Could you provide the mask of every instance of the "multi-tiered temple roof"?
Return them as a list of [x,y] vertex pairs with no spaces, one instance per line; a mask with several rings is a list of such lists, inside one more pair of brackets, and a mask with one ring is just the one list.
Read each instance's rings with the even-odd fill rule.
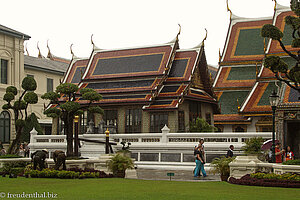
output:
[[[143,105],[144,111],[158,110],[170,110],[177,109],[179,104],[188,99],[215,104],[215,110],[217,110],[217,105],[215,97],[211,87],[212,83],[208,71],[204,49],[204,41],[200,45],[192,49],[183,50],[179,49],[178,36],[174,40],[168,43],[159,45],[110,50],[99,49],[95,46],[89,59],[80,59],[73,56],[71,63],[64,78],[64,82],[68,82],[78,84],[80,88],[90,88],[94,89],[103,96],[103,100],[96,102],[102,106],[137,105],[135,104]],[[85,103],[81,99],[80,103]]]
[[289,8],[277,4],[275,10],[273,17],[249,19],[251,18],[242,18],[232,15],[227,37],[223,53],[220,59],[219,69],[213,86],[220,103],[221,111],[221,115],[215,115],[215,124],[251,124],[249,116],[262,116],[271,115],[271,109],[268,98],[274,89],[280,94],[281,100],[281,104],[300,104],[298,99],[299,95],[296,91],[277,81],[273,73],[262,65],[265,54],[263,53],[282,56],[291,68],[294,62],[292,58],[287,57],[286,53],[282,50],[278,42],[273,40],[268,41],[261,37],[260,33],[261,29],[264,24],[272,24],[278,27],[284,34],[282,41],[291,52],[300,50],[291,48],[292,39],[291,34],[292,29],[285,24],[284,18],[289,15],[293,15]]

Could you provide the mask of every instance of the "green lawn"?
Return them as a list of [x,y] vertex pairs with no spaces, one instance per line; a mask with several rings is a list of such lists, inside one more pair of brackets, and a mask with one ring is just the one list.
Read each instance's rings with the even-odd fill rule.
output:
[[127,199],[128,200],[135,199],[139,200],[146,199],[154,199],[171,200],[178,199],[189,200],[196,199],[200,200],[209,199],[227,199],[231,200],[238,199],[247,199],[251,200],[262,199],[286,199],[291,200],[300,198],[300,189],[259,187],[234,185],[223,182],[190,182],[168,181],[132,180],[134,179],[82,179],[84,180],[76,179],[49,179],[21,178],[13,179],[0,177],[0,196],[3,192],[7,195],[8,192],[13,193],[20,193],[24,192],[28,194],[37,192],[40,193],[45,192],[56,193],[58,198],[67,199],[78,199],[119,200]]

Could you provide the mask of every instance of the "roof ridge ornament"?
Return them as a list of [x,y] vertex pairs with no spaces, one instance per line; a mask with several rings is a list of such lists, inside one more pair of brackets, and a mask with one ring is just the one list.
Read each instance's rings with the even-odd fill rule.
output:
[[228,0],[226,0],[227,8],[227,12],[230,12],[230,20],[232,17],[232,12],[230,8],[229,9],[229,5]]
[[72,49],[73,43],[70,45],[70,51],[72,56],[72,60],[76,59],[77,57],[77,55],[76,57]]
[[175,38],[169,42],[167,43],[174,43],[178,42],[180,33],[181,33],[181,26],[178,22],[179,29],[177,34]]
[[47,41],[48,54],[47,57],[48,58],[52,60],[53,58],[53,56],[50,50],[48,43],[49,39]]
[[39,46],[39,40],[37,43],[37,48],[39,52],[38,54],[38,58],[44,58],[44,57],[41,53]]
[[274,9],[275,12],[277,8],[277,1],[275,0],[271,0],[275,2]]
[[100,50],[100,48],[98,48],[95,44],[93,40],[93,35],[95,34],[92,34],[91,37],[91,43],[93,46],[93,50],[95,51],[96,50]]

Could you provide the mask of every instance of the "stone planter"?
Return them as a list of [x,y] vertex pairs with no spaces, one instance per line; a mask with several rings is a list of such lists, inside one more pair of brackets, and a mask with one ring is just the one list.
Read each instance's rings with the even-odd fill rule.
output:
[[233,162],[229,163],[230,169],[230,177],[239,178],[247,174],[249,174],[257,172],[259,168],[259,164],[264,163],[258,159],[257,156],[237,156],[235,160]]

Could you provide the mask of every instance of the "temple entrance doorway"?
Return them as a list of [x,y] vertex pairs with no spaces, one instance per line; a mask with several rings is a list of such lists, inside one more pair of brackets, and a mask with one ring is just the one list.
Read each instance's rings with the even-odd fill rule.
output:
[[286,124],[286,128],[287,128],[285,141],[284,146],[285,144],[284,149],[286,146],[290,146],[292,151],[293,151],[295,155],[295,159],[299,159],[300,157],[300,121],[296,120],[298,121],[287,121]]

